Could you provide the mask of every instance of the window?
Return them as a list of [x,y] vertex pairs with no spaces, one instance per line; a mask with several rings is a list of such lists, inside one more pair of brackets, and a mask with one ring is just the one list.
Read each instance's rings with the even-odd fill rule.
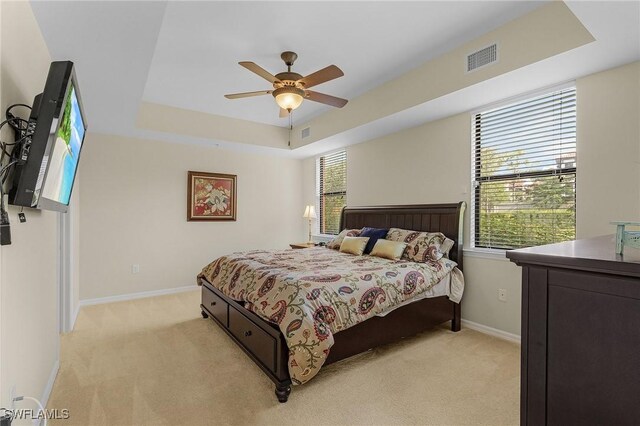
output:
[[482,112],[473,115],[473,163],[474,188],[472,232],[475,247],[495,249],[512,249],[547,244],[575,239],[576,215],[576,94],[574,86]]
[[322,156],[317,159],[317,188],[319,211],[319,232],[322,234],[338,234],[342,209],[346,204],[347,191],[346,184],[346,151],[340,151],[332,154]]

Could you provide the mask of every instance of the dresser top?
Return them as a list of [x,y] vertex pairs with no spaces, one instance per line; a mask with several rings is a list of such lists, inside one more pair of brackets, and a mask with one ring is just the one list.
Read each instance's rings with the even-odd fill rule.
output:
[[616,255],[615,250],[615,235],[609,235],[598,237],[508,251],[505,255],[518,265],[530,264],[582,270],[640,277],[640,250],[629,247],[625,248],[623,255]]

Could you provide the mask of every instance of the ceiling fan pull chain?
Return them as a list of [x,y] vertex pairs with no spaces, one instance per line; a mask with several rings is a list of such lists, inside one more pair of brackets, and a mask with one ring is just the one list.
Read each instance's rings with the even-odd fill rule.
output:
[[291,147],[291,136],[293,127],[292,122],[292,111],[289,111],[289,135],[288,146]]

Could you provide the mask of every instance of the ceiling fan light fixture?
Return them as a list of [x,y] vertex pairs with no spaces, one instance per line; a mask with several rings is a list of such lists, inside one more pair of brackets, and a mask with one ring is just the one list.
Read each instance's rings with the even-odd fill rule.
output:
[[341,108],[347,104],[348,100],[307,89],[343,76],[344,72],[334,65],[330,65],[311,74],[304,76],[290,70],[297,57],[296,53],[290,51],[282,52],[281,57],[287,66],[286,71],[273,75],[255,63],[247,61],[239,62],[240,65],[271,83],[274,90],[268,90],[228,94],[224,95],[228,99],[237,99],[271,94],[280,108],[279,118],[289,117],[292,111],[300,106],[305,99],[334,107]]
[[282,108],[286,110],[291,111],[299,107],[304,99],[304,92],[302,89],[295,87],[288,86],[275,89],[272,93],[275,99],[277,104]]

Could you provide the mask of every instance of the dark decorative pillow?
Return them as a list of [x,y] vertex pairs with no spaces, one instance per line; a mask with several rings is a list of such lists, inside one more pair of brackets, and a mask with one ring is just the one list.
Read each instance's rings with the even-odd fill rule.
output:
[[385,228],[375,228],[365,227],[361,229],[360,237],[369,237],[369,240],[364,250],[364,254],[370,254],[374,247],[378,239],[385,239],[389,230]]

